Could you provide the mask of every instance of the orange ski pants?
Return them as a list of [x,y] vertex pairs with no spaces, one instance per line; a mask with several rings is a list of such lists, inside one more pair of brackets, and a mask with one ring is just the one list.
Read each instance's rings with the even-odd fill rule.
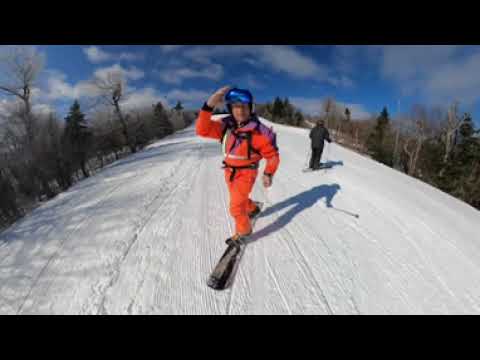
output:
[[252,231],[249,214],[255,210],[256,206],[249,197],[254,185],[258,172],[256,169],[237,169],[234,178],[230,181],[231,174],[233,170],[228,167],[225,171],[225,178],[230,194],[230,213],[235,221],[236,232],[241,235],[248,234]]

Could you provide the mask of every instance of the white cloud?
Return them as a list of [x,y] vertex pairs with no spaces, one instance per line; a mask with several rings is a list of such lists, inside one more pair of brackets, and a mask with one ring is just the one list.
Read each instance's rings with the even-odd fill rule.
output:
[[316,115],[320,114],[322,111],[322,103],[323,99],[315,99],[299,97],[292,97],[291,99],[290,97],[290,102],[297,107],[303,112],[307,114]]
[[48,97],[53,100],[57,99],[66,98],[74,98],[78,95],[75,87],[69,84],[65,80],[66,76],[61,76],[56,77],[51,77],[47,80],[48,88]]
[[98,69],[94,72],[94,76],[101,79],[105,79],[109,74],[120,74],[126,79],[134,80],[138,80],[144,77],[144,72],[136,67],[132,66],[128,69],[123,68],[122,66],[118,64],[111,65],[113,66]]
[[352,75],[357,72],[362,70],[365,66],[374,64],[377,68],[381,62],[382,54],[385,46],[371,45],[338,45],[333,47],[332,54],[332,63],[339,73],[343,75]]
[[[19,100],[15,99],[0,99],[0,119],[4,120],[15,112],[19,110],[19,108],[24,104]],[[49,104],[43,103],[39,103],[32,106],[32,112],[36,114],[46,114],[54,112],[56,110]]]
[[358,60],[357,53],[359,48],[355,46],[338,45],[333,48],[333,53],[332,58],[334,66],[342,73],[349,74],[353,72],[355,68],[356,60]]
[[432,102],[449,102],[454,100],[458,100],[465,104],[470,105],[479,100],[480,95],[479,91],[480,85],[480,51],[464,59],[440,66],[436,72],[432,72],[428,77],[426,81],[425,91],[428,99]]
[[51,105],[47,104],[37,104],[32,107],[32,111],[37,114],[47,115],[55,112],[55,110]]
[[[257,68],[269,68],[275,71],[284,73],[296,79],[310,79],[322,82],[327,82],[335,86],[342,87],[353,87],[353,81],[349,76],[343,75],[336,75],[329,66],[317,62],[311,57],[303,53],[297,48],[293,46],[279,45],[203,45],[194,46],[173,45],[165,45],[160,47],[164,53],[175,53],[177,59],[181,57],[188,60],[194,64],[208,65],[213,66],[214,60],[217,64],[221,58],[236,58],[241,62],[245,62]],[[184,65],[179,69],[166,68],[161,71],[164,81],[176,84],[179,84],[183,78],[193,77],[200,72]],[[217,80],[221,76],[214,72],[210,78]]]
[[15,111],[17,105],[14,100],[0,99],[0,149],[2,146],[2,138],[6,129],[5,125],[8,121],[8,117]]
[[[435,88],[426,88],[431,78],[443,77],[443,74],[438,74],[445,66],[454,63],[458,52],[462,50],[462,46],[424,46],[420,45],[406,46],[382,46],[381,60],[379,71],[384,78],[393,82],[404,95],[413,95],[417,94],[429,96],[435,96]],[[430,93],[433,89],[434,93]]]
[[122,52],[118,55],[118,59],[128,61],[132,61],[143,60],[145,57],[145,55],[141,53]]
[[210,94],[204,91],[200,90],[182,90],[176,89],[171,91],[166,94],[166,97],[170,103],[174,104],[178,101],[182,101],[180,102],[190,105],[197,105],[207,100]]
[[356,85],[355,84],[353,80],[349,77],[345,75],[340,75],[338,78],[334,77],[330,77],[328,78],[328,82],[337,87],[352,88]]
[[262,63],[258,61],[253,58],[245,58],[244,61],[250,65],[254,67],[261,68],[263,67],[263,65]]
[[136,108],[142,108],[150,106],[158,102],[162,102],[167,107],[173,107],[180,100],[184,106],[191,107],[197,107],[207,99],[210,94],[204,91],[195,89],[187,90],[174,89],[164,94],[157,92],[154,88],[148,87],[141,89],[137,89],[122,102],[122,106],[127,110],[132,110]]
[[[291,103],[296,106],[306,114],[315,115],[319,115],[323,114],[323,110],[322,105],[324,99],[320,98],[313,98],[295,97],[290,98]],[[347,106],[351,113],[351,118],[355,120],[359,120],[367,118],[371,116],[370,112],[366,110],[364,106],[360,104],[348,103],[336,102],[336,105],[341,108],[342,114]]]
[[130,110],[138,108],[145,108],[160,102],[166,106],[168,105],[166,100],[164,96],[156,91],[155,89],[149,87],[137,90],[133,93],[127,97],[127,99],[122,102],[122,106],[127,110]]
[[50,75],[47,81],[47,91],[45,96],[47,100],[70,99],[78,99],[82,97],[93,97],[98,95],[98,91],[95,86],[91,83],[87,81],[82,81],[74,85],[69,84],[66,80],[66,75],[60,72],[56,71],[50,71]]
[[180,49],[186,45],[159,45],[159,47],[163,53],[164,52],[167,53],[179,50]]
[[407,80],[418,77],[432,69],[449,61],[459,48],[458,46],[423,46],[419,45],[409,46],[395,46],[383,46],[383,61],[381,69],[382,74],[386,77],[398,80]]
[[265,85],[255,77],[253,75],[249,74],[248,74],[246,78],[246,83],[249,88],[256,89],[261,89],[265,88]]
[[106,51],[96,46],[91,46],[86,48],[82,48],[87,57],[89,61],[95,64],[108,61],[114,61],[119,60],[132,61],[144,59],[144,54],[140,53],[124,52],[118,54]]
[[312,59],[299,53],[296,49],[288,46],[281,46],[270,45],[261,47],[261,59],[265,62],[271,65],[275,69],[285,72],[292,76],[300,78],[312,77],[321,78],[325,78],[328,73],[328,69],[325,65],[318,64]]
[[[66,76],[59,72],[52,71],[50,77],[47,82],[48,85],[47,100],[69,100],[85,98],[91,98],[99,95],[99,90],[92,81],[82,81],[74,85],[69,84],[66,80]],[[127,95],[121,103],[125,110],[131,110],[148,107],[158,102],[162,102],[166,106],[168,105],[165,96],[159,93],[153,88],[149,87],[137,89],[126,84],[125,91]],[[95,72],[94,76],[101,78],[105,78],[111,72],[122,73],[126,78],[137,79],[141,76],[143,76],[143,72],[137,74],[137,69],[133,68],[126,70],[117,65],[111,67],[99,69]],[[45,107],[38,109],[46,111]]]
[[165,69],[161,71],[156,71],[159,77],[165,82],[171,84],[180,84],[183,80],[191,78],[205,78],[213,80],[220,80],[223,76],[223,67],[218,64],[212,64],[200,70],[196,70],[191,68],[184,67],[182,68],[177,68]]
[[83,48],[83,50],[89,60],[93,63],[97,63],[105,61],[108,61],[110,58],[110,54],[100,49],[99,47],[95,46],[91,46],[87,48]]
[[[480,100],[480,94],[478,90],[480,86],[480,49],[474,47],[459,45],[427,45],[345,46],[341,45],[334,48],[332,58],[333,65],[337,70],[341,74],[336,81],[342,81],[342,76],[346,75],[348,79],[353,74],[361,72],[364,66],[372,67],[382,79],[390,82],[399,92],[403,96],[416,96],[418,102],[426,102],[431,105],[449,103],[456,99],[469,106]],[[351,83],[347,80],[343,80],[343,85],[348,87]]]
[[370,118],[373,114],[367,110],[366,110],[364,106],[360,104],[348,103],[340,103],[342,102],[336,104],[340,106],[343,108],[343,113],[346,107],[348,107],[350,111],[351,119],[356,120],[361,120]]
[[42,93],[42,90],[38,87],[33,87],[31,90],[30,95],[32,100],[36,100],[37,98],[41,97]]
[[[74,84],[69,83],[65,74],[61,72],[53,70],[47,71],[48,77],[46,80],[46,91],[41,93],[39,89],[34,89],[35,92],[31,98],[37,98],[41,101],[64,100],[70,100],[84,98],[92,98],[99,95],[99,90],[91,80],[84,80]],[[121,74],[126,80],[137,80],[143,77],[144,72],[135,67],[130,67],[129,69],[125,69],[116,63],[115,65],[109,67],[97,69],[94,73],[94,77],[104,79],[111,73]]]
[[248,88],[253,90],[264,89],[266,86],[264,82],[264,81],[259,80],[258,76],[259,77],[263,80],[262,74],[258,74],[255,76],[251,73],[247,73],[249,74],[243,74],[239,76],[235,77],[229,78],[229,84],[232,86],[237,86],[241,88]]
[[403,95],[416,95],[421,97],[420,101],[426,101],[432,104],[444,104],[457,100],[466,105],[472,105],[480,99],[480,94],[478,90],[480,86],[480,50],[462,45],[449,45],[435,46],[383,46],[380,67],[380,74],[397,86]]
[[132,66],[129,70],[125,70],[125,74],[126,78],[133,80],[138,80],[144,77],[144,75],[145,75],[143,71],[137,68],[133,67]]
[[9,116],[17,109],[18,105],[19,105],[17,100],[0,99],[0,117],[4,118]]
[[247,56],[249,62],[255,64],[255,61],[268,65],[275,70],[287,73],[291,76],[298,78],[314,77],[325,78],[328,73],[328,67],[317,63],[311,58],[301,53],[295,48],[291,46],[279,45],[218,45],[216,46],[196,46],[186,50],[183,55],[195,61],[221,57],[237,57],[241,58]]

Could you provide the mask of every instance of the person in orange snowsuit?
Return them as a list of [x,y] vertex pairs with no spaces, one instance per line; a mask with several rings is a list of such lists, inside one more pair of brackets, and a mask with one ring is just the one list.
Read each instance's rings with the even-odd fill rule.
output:
[[[196,133],[200,136],[220,140],[222,144],[224,157],[225,179],[230,195],[230,213],[235,221],[236,232],[231,239],[238,240],[252,233],[251,218],[259,213],[260,209],[249,197],[255,183],[258,173],[260,159],[266,159],[266,165],[262,176],[263,184],[266,188],[271,187],[274,174],[278,168],[280,160],[278,148],[276,142],[276,135],[272,130],[261,123],[253,111],[253,97],[248,90],[227,87],[223,87],[212,95],[203,106],[196,122]],[[225,99],[230,115],[218,121],[211,120],[213,109]]]

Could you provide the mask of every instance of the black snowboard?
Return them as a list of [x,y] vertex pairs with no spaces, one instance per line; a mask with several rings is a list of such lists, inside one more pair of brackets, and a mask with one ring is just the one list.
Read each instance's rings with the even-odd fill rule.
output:
[[[229,239],[225,240],[228,246],[214,269],[209,277],[207,284],[210,288],[217,290],[223,290],[228,288],[232,283],[244,252],[248,241],[248,237],[244,237],[241,242],[234,242]],[[252,228],[253,228],[260,213],[256,217],[252,219]],[[262,210],[263,207],[263,203],[255,202]]]

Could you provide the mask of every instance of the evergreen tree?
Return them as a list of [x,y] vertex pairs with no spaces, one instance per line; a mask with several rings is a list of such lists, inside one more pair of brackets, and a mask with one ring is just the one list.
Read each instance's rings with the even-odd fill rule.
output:
[[6,222],[17,218],[21,216],[21,211],[20,211],[16,200],[17,196],[15,189],[11,181],[5,173],[4,175],[4,170],[0,167],[0,192],[2,195],[0,202],[0,214],[3,214],[4,220]]
[[283,109],[284,113],[283,116],[288,124],[293,125],[294,121],[294,109],[292,105],[290,103],[288,99],[289,98],[285,98],[283,104]]
[[[423,180],[439,188],[439,174],[441,170],[444,166],[443,157],[444,149],[445,147],[441,139],[441,135],[437,135],[426,140],[423,145],[420,153],[419,158],[418,168],[422,174],[422,180]],[[399,156],[406,156],[405,152],[400,152]],[[408,163],[408,159],[406,159],[406,163]]]
[[64,143],[75,171],[79,168],[81,169],[84,176],[88,178],[89,174],[86,165],[88,157],[88,148],[91,137],[91,133],[89,130],[85,120],[85,115],[81,112],[79,103],[76,99],[71,107],[69,113],[65,119],[66,121],[66,126],[64,136]]
[[133,122],[132,120],[134,130],[135,138],[135,146],[139,149],[143,149],[148,143],[152,138],[152,132],[148,125],[149,125],[145,120],[145,119],[141,114],[137,113],[138,114],[132,114]]
[[177,103],[175,107],[174,108],[175,111],[179,112],[183,110],[184,109],[182,103],[179,101],[177,101]]
[[347,106],[345,109],[345,116],[343,120],[342,121],[342,128],[343,132],[351,136],[353,136],[352,132],[352,128],[351,113],[349,108]]
[[299,127],[301,126],[304,121],[304,117],[301,111],[296,111],[294,117],[294,121],[293,125]]
[[480,141],[475,135],[475,129],[473,121],[469,114],[465,114],[463,122],[458,132],[456,141],[457,143],[452,154],[452,159],[447,163],[440,179],[440,187],[444,190],[461,199],[467,202],[476,201],[472,197],[475,190],[471,183],[475,183],[476,172],[480,173],[479,165],[480,161]]
[[279,97],[276,97],[273,103],[272,108],[272,121],[281,123],[284,115],[284,105],[282,101]]
[[[169,117],[167,112],[160,101],[154,107],[154,123],[155,135],[160,138],[164,136],[172,134],[174,131],[173,124],[169,121]],[[177,106],[180,105],[181,108],[181,103],[178,103]]]
[[298,110],[297,110],[293,104],[291,104],[288,98],[281,99],[278,95],[271,103],[261,104],[257,104],[257,114],[266,118],[273,122],[283,124],[287,124],[291,126],[300,126],[304,122],[304,118],[302,113]]
[[345,117],[347,122],[350,122],[351,118],[351,113],[348,107],[345,110]]
[[367,148],[373,159],[382,163],[389,166],[393,166],[393,154],[388,143],[387,138],[390,128],[389,115],[386,107],[384,107],[380,115],[376,120],[376,124],[373,130],[370,134],[367,140]]

